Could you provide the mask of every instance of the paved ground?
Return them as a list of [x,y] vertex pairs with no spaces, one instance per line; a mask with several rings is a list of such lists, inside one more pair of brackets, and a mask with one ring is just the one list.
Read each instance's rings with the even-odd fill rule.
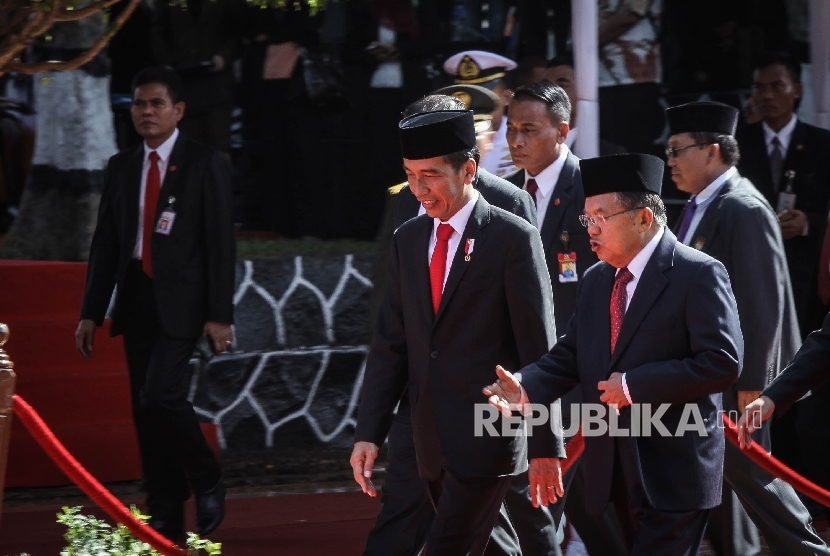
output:
[[[209,538],[222,544],[225,556],[310,556],[315,555],[356,556],[361,554],[366,536],[379,509],[379,503],[356,490],[348,463],[349,449],[333,448],[325,450],[270,452],[224,455],[222,461],[229,489],[228,516],[223,525]],[[64,528],[54,521],[61,506],[85,506],[85,513],[105,517],[78,489],[70,486],[34,489],[7,489],[0,524],[0,556],[16,556],[25,551],[32,556],[57,556],[64,545],[62,538]],[[126,504],[140,505],[142,495],[137,482],[107,483],[111,491]],[[826,521],[818,520],[815,527],[830,539]],[[706,544],[700,551],[700,556],[714,556],[714,551]],[[381,478],[385,461],[380,459],[377,477]],[[761,555],[770,556],[771,552],[766,548]]]

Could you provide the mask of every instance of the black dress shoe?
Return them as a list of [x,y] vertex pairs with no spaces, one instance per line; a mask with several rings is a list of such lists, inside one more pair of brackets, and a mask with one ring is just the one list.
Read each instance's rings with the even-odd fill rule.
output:
[[216,486],[210,490],[196,495],[196,532],[203,537],[213,532],[223,520],[225,514],[224,503],[226,491],[221,478]]
[[175,542],[179,542],[185,540],[184,521],[184,505],[180,502],[156,501],[155,503],[150,503],[148,508],[150,515],[149,526],[167,538]]

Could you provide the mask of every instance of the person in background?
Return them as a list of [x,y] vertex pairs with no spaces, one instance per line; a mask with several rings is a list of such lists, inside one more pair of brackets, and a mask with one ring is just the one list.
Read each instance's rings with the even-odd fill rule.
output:
[[224,517],[225,489],[219,464],[204,437],[192,405],[188,400],[189,363],[200,337],[205,337],[214,353],[223,353],[232,342],[235,248],[231,202],[230,167],[223,153],[188,138],[177,127],[185,112],[178,76],[169,68],[157,67],[141,70],[133,81],[132,119],[144,143],[114,155],[108,162],[96,228],[93,236],[79,323],[75,334],[76,346],[83,358],[92,359],[95,330],[103,324],[115,290],[111,334],[122,335],[130,380],[134,419],[139,445],[151,527],[175,542],[184,540],[184,503],[193,491],[196,498],[196,532],[205,536],[217,528]]
[[453,76],[455,84],[469,84],[481,86],[491,90],[501,99],[500,105],[494,110],[492,128],[495,133],[492,148],[482,160],[480,166],[495,176],[502,177],[515,171],[505,137],[506,127],[504,123],[506,110],[512,96],[510,72],[518,67],[515,61],[494,53],[474,50],[457,53],[446,60],[444,64],[444,71]]

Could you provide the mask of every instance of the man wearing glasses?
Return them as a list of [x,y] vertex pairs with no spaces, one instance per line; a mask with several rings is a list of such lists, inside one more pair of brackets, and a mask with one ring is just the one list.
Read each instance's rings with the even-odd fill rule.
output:
[[[667,113],[670,135],[667,152],[671,177],[679,189],[692,195],[675,229],[678,240],[719,260],[727,269],[737,303],[742,332],[746,348],[743,371],[737,382],[723,393],[723,407],[735,419],[794,356],[799,346],[799,331],[780,228],[772,208],[750,181],[740,176],[735,167],[740,156],[734,133],[739,116],[738,109],[719,103],[695,102],[668,109]],[[749,518],[760,528],[773,553],[790,555],[826,553],[827,549],[810,525],[810,515],[790,486],[766,473],[748,459],[732,443],[727,443],[724,461],[724,499],[722,505],[712,511],[709,521],[710,538],[719,554],[752,555],[760,552],[758,533]],[[755,440],[770,449],[768,426],[755,432]]]
[[[582,457],[586,478],[585,492],[587,512],[600,514],[611,501],[614,505],[629,554],[639,556],[697,554],[710,509],[720,504],[724,435],[718,423],[722,391],[738,378],[744,352],[735,302],[724,265],[680,243],[666,227],[665,208],[660,197],[664,163],[651,155],[624,154],[579,161],[586,200],[582,221],[588,228],[592,248],[601,262],[585,271],[573,316],[564,335],[544,357],[513,375],[498,366],[498,382],[483,389],[491,404],[506,412],[512,404],[530,402],[548,405],[581,383],[585,403],[606,405],[604,423],[630,434],[585,433],[585,451]],[[548,504],[561,472],[557,463],[531,458],[529,472],[531,488],[538,503]],[[670,433],[639,434],[631,426],[641,424],[640,411],[655,410],[665,403],[660,420]],[[688,407],[699,412],[701,430],[678,430]],[[535,435],[527,439],[532,450]]]

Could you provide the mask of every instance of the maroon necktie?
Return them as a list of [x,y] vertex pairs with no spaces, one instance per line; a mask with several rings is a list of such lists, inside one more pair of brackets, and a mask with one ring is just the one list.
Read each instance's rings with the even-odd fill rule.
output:
[[613,354],[617,340],[625,314],[627,297],[626,286],[634,277],[632,273],[626,267],[619,270],[615,279],[612,291],[610,305],[611,341],[610,346],[612,355]]
[[823,304],[827,305],[830,301],[830,221],[826,224],[826,229],[820,253],[819,264],[818,289],[819,296]]
[[149,156],[150,164],[145,189],[142,243],[142,268],[147,275],[152,278],[153,274],[152,269],[152,235],[155,222],[155,217],[156,209],[160,192],[160,172],[158,166],[159,156],[156,151],[150,151]]
[[453,228],[449,224],[443,223],[438,226],[436,234],[437,240],[430,263],[430,279],[433,310],[435,315],[437,315],[441,300],[443,290],[448,250],[448,242],[453,232]]
[[538,208],[537,204],[536,193],[539,189],[535,179],[529,179],[526,184],[526,190],[531,196],[533,200],[535,206]]

